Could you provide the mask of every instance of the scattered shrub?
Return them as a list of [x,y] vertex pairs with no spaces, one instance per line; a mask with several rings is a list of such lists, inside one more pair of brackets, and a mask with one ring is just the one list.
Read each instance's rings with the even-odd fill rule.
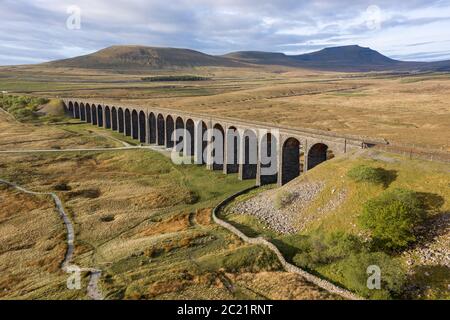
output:
[[[388,299],[396,297],[401,293],[406,281],[406,273],[400,262],[396,259],[382,252],[366,252],[364,251],[359,253],[350,255],[339,264],[337,268],[344,278],[347,287],[354,290],[361,295],[367,297],[374,299]],[[368,266],[375,266],[380,268],[380,289],[369,289],[368,284],[368,279],[374,273],[368,272]]]
[[36,117],[35,113],[30,109],[24,108],[22,109],[18,109],[14,110],[13,114],[17,120],[22,121],[27,121],[35,119]]
[[84,190],[73,191],[68,194],[68,196],[71,198],[80,197],[92,199],[100,197],[101,193],[102,192],[98,189],[86,189]]
[[115,218],[114,215],[108,215],[100,217],[100,221],[103,222],[110,222],[114,221]]
[[71,189],[71,188],[67,183],[63,182],[59,183],[54,186],[54,190],[59,191],[70,191]]
[[293,262],[297,265],[304,268],[313,269],[326,264],[332,263],[344,258],[350,254],[354,253],[358,253],[365,249],[364,245],[356,236],[340,232],[324,235],[321,233],[315,233],[308,237],[304,237],[296,244],[299,251],[293,258]]
[[290,192],[286,191],[280,191],[275,195],[274,204],[275,208],[278,209],[283,209],[294,201],[296,196],[295,193]]
[[194,204],[198,202],[200,198],[200,197],[196,191],[190,190],[189,191],[187,195],[184,200],[185,203],[188,204]]
[[415,192],[403,189],[393,189],[395,190],[385,192],[378,197],[370,200],[364,204],[362,213],[359,218],[360,225],[364,228],[371,231],[375,243],[385,249],[392,250],[404,248],[410,243],[416,240],[414,233],[416,227],[425,217],[425,211],[422,202]]
[[50,102],[50,100],[45,98],[39,98],[36,100],[37,104],[42,105],[46,104]]
[[365,165],[359,165],[354,167],[347,172],[347,176],[353,180],[357,182],[365,182],[375,184],[381,184],[385,185],[389,184],[392,179],[392,173],[382,168],[376,168]]

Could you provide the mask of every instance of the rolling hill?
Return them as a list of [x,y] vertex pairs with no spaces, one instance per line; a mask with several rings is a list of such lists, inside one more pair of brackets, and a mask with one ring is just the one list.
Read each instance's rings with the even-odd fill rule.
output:
[[450,71],[450,61],[428,62],[408,62],[391,59],[374,50],[356,45],[326,48],[315,52],[298,55],[288,55],[281,53],[254,51],[242,51],[229,53],[221,56],[216,56],[189,49],[136,46],[112,46],[88,55],[45,63],[45,65],[52,67],[62,67],[123,70],[174,69],[210,66],[223,67],[254,67],[260,65],[271,65],[318,70],[352,72],[385,71],[400,71],[404,72],[419,71]]
[[91,54],[47,63],[48,66],[59,67],[87,68],[98,69],[117,69],[121,70],[136,69],[166,69],[187,68],[203,66],[212,66],[235,67],[240,66],[243,64],[223,57],[209,55],[196,51],[188,49],[151,47],[139,46],[112,46]]

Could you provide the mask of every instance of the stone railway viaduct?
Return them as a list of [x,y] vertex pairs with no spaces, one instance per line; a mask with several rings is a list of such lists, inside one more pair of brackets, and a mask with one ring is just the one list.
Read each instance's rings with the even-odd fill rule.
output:
[[[238,173],[240,179],[256,179],[256,185],[275,183],[281,186],[326,160],[353,149],[370,147],[373,143],[353,137],[340,136],[324,131],[271,126],[267,124],[186,112],[161,108],[150,108],[115,106],[72,98],[63,100],[66,114],[91,124],[116,131],[146,144],[163,146],[169,149],[178,148],[180,153],[184,156],[192,158],[195,164],[205,164],[208,170],[222,170],[225,174]],[[180,131],[184,134],[173,134]]]

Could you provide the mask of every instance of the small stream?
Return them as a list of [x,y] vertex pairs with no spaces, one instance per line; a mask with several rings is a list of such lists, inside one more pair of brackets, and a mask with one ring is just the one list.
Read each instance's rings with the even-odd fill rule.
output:
[[[63,205],[59,197],[55,193],[51,192],[36,192],[28,190],[20,186],[6,180],[0,179],[0,183],[5,184],[10,187],[14,188],[22,192],[33,195],[50,195],[55,203],[56,208],[64,223],[67,231],[67,250],[63,261],[61,265],[61,269],[66,272],[71,265],[74,249],[74,243],[75,235],[73,225],[69,217],[66,213]],[[87,289],[87,294],[91,299],[98,300],[102,300],[103,296],[101,292],[98,287],[98,281],[101,276],[101,270],[89,268],[83,268],[79,271],[86,271],[90,272],[90,276],[89,283]]]

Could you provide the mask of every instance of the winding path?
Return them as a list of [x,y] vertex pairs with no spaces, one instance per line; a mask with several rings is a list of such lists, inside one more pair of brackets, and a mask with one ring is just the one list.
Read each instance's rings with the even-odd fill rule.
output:
[[0,154],[11,154],[34,153],[48,153],[69,152],[79,152],[100,151],[98,152],[111,151],[129,150],[144,149],[149,147],[137,146],[130,146],[124,147],[126,146],[122,147],[102,148],[84,148],[54,149],[24,149],[4,150],[0,150]]
[[[14,183],[1,179],[0,180],[0,184],[4,184],[8,186],[16,189],[27,194],[36,195],[50,195],[55,203],[56,208],[64,223],[66,228],[67,234],[67,250],[63,261],[61,265],[61,269],[66,272],[71,266],[71,262],[73,258],[75,233],[74,230],[73,225],[69,217],[65,211],[62,203],[59,197],[55,193],[51,192],[37,192],[28,190]],[[87,289],[87,295],[91,298],[95,300],[102,300],[103,298],[102,294],[98,287],[98,280],[101,275],[101,270],[90,268],[81,268],[80,271],[85,271],[90,272],[90,278],[89,283]]]
[[53,153],[76,152],[100,152],[132,150],[151,150],[159,152],[164,155],[170,157],[171,149],[167,149],[166,147],[160,146],[142,146],[144,145],[136,146],[132,146],[128,145],[123,147],[98,148],[79,148],[57,149],[20,149],[4,150],[0,150],[0,154],[17,154],[40,153]]

